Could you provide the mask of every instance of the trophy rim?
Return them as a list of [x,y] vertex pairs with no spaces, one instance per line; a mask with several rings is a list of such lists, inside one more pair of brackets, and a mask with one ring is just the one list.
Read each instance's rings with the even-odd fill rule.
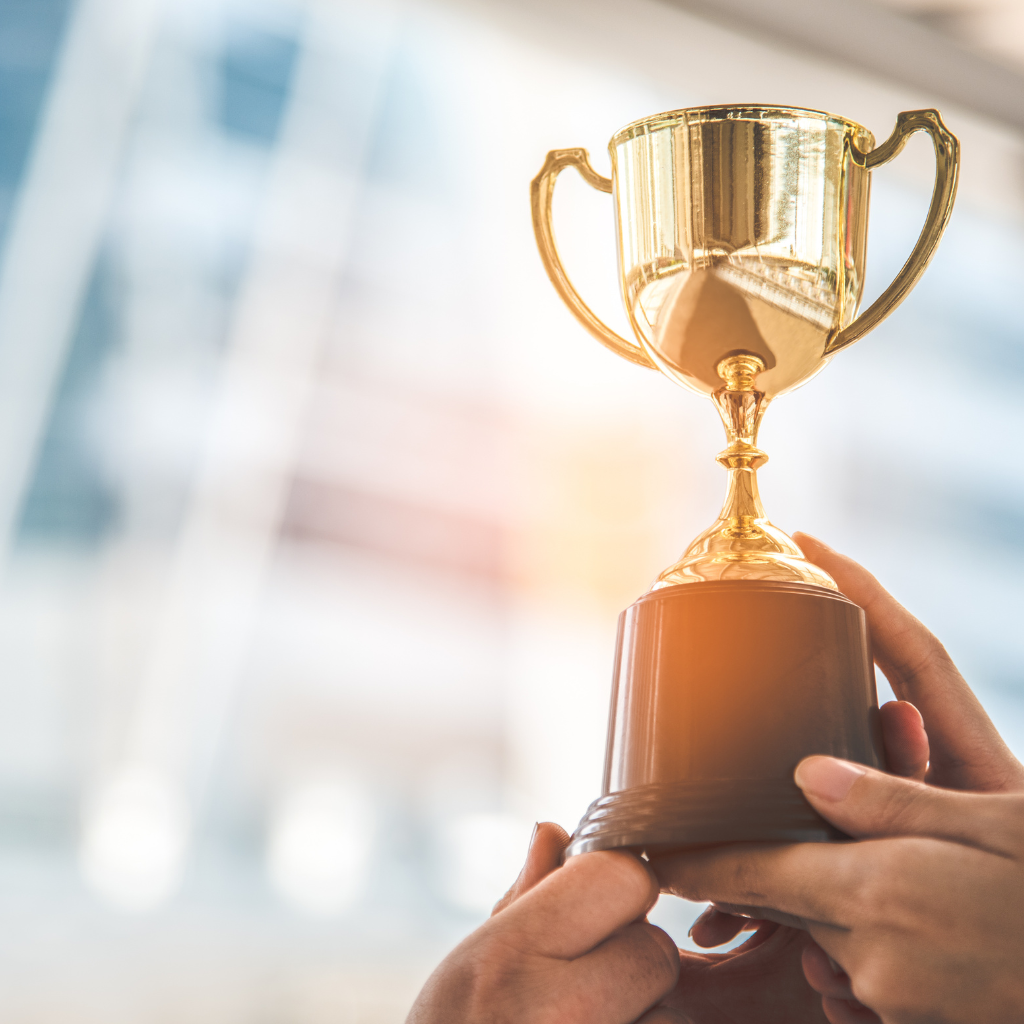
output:
[[732,117],[711,117],[706,120],[720,120],[741,119],[747,113],[759,115],[756,119],[769,119],[763,115],[786,116],[808,116],[840,125],[857,136],[862,148],[873,149],[875,145],[875,138],[872,132],[862,124],[845,117],[816,109],[773,104],[752,104],[718,104],[668,110],[633,121],[616,131],[609,142],[609,151],[613,150],[619,144],[648,133],[669,123],[682,120],[686,116],[725,111],[732,112]]
[[648,602],[698,598],[697,591],[703,594],[714,592],[744,591],[750,593],[756,591],[818,598],[822,597],[857,608],[861,607],[844,594],[820,585],[801,582],[766,579],[745,578],[730,580],[695,580],[686,583],[670,585],[647,591],[635,600],[634,605]]

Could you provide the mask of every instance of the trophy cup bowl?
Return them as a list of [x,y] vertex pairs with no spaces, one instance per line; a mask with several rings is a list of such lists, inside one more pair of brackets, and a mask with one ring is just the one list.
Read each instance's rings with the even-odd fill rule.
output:
[[[573,836],[566,855],[612,847],[654,852],[729,841],[829,841],[843,836],[813,811],[791,778],[798,761],[811,754],[829,754],[877,767],[883,764],[874,675],[863,611],[840,594],[830,575],[806,560],[796,543],[768,520],[758,495],[756,471],[768,458],[757,446],[758,429],[769,402],[819,373],[837,352],[869,332],[898,306],[922,275],[949,220],[956,190],[960,146],[934,109],[900,113],[891,137],[877,148],[869,130],[842,117],[800,108],[747,105],[701,107],[658,114],[623,127],[610,141],[611,179],[595,172],[584,149],[552,150],[531,186],[533,222],[542,261],[555,289],[586,329],[614,352],[712,399],[725,426],[727,446],[716,458],[730,473],[723,512],[620,618],[603,788]],[[597,318],[572,286],[558,255],[552,227],[552,192],[559,172],[571,166],[594,188],[614,194],[621,293],[636,341],[620,337]],[[935,186],[924,228],[905,266],[875,302],[857,317],[863,286],[871,170],[894,158],[916,130],[930,133],[936,156]]]

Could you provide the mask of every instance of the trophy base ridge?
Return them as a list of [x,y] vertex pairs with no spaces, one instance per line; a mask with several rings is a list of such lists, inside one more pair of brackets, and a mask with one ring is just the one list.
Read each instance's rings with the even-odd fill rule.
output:
[[565,856],[604,849],[624,849],[652,853],[730,842],[830,842],[847,838],[814,811],[792,779],[796,766],[806,755],[827,754],[878,768],[885,767],[874,677],[864,611],[844,596],[820,586],[764,580],[735,580],[684,584],[650,591],[620,616],[603,789],[573,834]]
[[574,834],[565,855],[570,856],[599,850],[626,849],[651,856],[661,853],[730,842],[833,842],[850,838],[815,813],[794,783],[777,780],[709,780],[671,785],[653,785],[606,795],[593,802]]

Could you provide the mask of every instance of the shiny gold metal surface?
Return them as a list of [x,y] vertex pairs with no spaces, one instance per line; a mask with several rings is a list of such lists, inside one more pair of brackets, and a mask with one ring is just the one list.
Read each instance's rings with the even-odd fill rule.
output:
[[[856,123],[817,110],[753,105],[694,108],[659,114],[624,127],[611,139],[612,178],[597,174],[583,149],[552,150],[531,188],[533,222],[542,259],[554,287],[587,330],[610,349],[633,362],[658,369],[683,386],[713,399],[725,424],[728,446],[717,458],[731,473],[723,514],[655,584],[654,588],[705,580],[754,579],[836,586],[829,576],[805,560],[796,544],[767,520],[757,492],[756,469],[768,459],[756,446],[758,426],[768,402],[816,375],[838,350],[862,337],[895,309],[922,275],[948,222],[956,190],[959,146],[934,109],[901,113],[890,139],[875,149],[872,133]],[[591,186],[614,195],[621,290],[636,341],[624,339],[601,322],[577,293],[561,264],[552,229],[552,198],[556,177],[567,167],[575,167]],[[895,280],[867,310],[856,316],[863,290],[870,170],[896,157],[912,132],[928,131],[936,153],[936,177],[930,209],[916,247]]]

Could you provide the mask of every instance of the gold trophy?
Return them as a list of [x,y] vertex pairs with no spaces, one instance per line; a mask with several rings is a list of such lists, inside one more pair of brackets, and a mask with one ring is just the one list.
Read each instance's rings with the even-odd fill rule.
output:
[[[531,186],[533,222],[542,260],[555,289],[586,329],[612,351],[713,400],[724,423],[728,446],[716,457],[730,474],[723,512],[620,618],[602,796],[591,805],[572,838],[567,855],[614,847],[654,852],[729,841],[828,841],[842,836],[814,812],[792,780],[793,768],[807,754],[828,754],[879,767],[883,762],[874,674],[863,611],[839,593],[831,576],[806,560],[795,542],[768,520],[758,494],[756,472],[768,459],[756,445],[759,424],[770,401],[817,375],[837,352],[872,330],[899,305],[924,272],[950,217],[957,184],[959,145],[934,109],[900,113],[891,137],[876,149],[871,131],[845,118],[807,109],[751,105],[703,107],[666,112],[629,124],[610,139],[612,179],[595,172],[584,149],[552,150]],[[636,343],[615,334],[593,314],[568,279],[555,246],[551,217],[554,182],[566,167],[575,167],[587,183],[614,196],[621,289]],[[938,167],[930,208],[918,242],[895,281],[858,317],[863,285],[871,170],[898,156],[911,133],[923,130],[932,138]]]

